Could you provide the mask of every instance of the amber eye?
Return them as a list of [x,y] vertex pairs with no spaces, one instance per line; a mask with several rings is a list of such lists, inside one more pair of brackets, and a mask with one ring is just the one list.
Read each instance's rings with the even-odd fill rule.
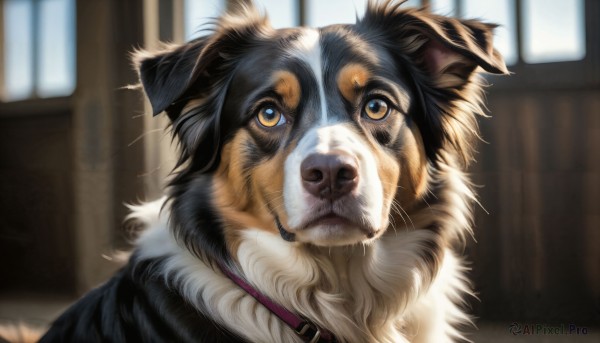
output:
[[286,122],[285,118],[279,110],[275,106],[271,105],[267,105],[260,108],[260,109],[257,115],[257,119],[260,124],[265,127],[269,128],[285,124]]
[[380,120],[386,117],[389,112],[390,107],[387,102],[387,101],[380,98],[373,98],[366,103],[363,109],[364,114],[369,118],[373,120]]

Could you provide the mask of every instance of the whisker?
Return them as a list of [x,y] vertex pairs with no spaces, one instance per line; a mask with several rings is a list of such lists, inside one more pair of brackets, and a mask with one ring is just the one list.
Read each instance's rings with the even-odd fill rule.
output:
[[161,132],[161,134],[164,130],[162,128],[160,129],[149,130],[143,133],[130,142],[127,146],[130,147],[137,142],[144,138],[144,137],[154,133]]
[[395,212],[395,213],[399,215],[400,217],[404,222],[405,226],[408,226],[408,224],[406,221],[406,220],[403,215],[400,211],[399,206],[400,206],[398,202],[394,200],[392,203],[392,208]]
[[414,223],[410,217],[410,215],[403,209],[401,205],[399,205],[400,210],[402,210],[407,217],[409,221],[410,221],[414,231],[415,230],[416,230]]

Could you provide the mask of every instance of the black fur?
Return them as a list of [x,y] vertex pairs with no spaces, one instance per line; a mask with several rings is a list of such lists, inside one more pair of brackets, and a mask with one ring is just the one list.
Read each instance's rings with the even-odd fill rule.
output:
[[199,312],[185,301],[177,291],[168,287],[162,279],[154,277],[154,272],[161,266],[162,260],[152,260],[140,261],[134,256],[129,264],[103,285],[91,291],[63,314],[54,322],[52,327],[40,341],[40,343],[59,342],[80,342],[84,343],[105,342],[214,342],[231,343],[244,341]]
[[226,262],[230,259],[226,247],[222,224],[217,213],[212,207],[211,199],[212,191],[211,181],[209,177],[201,175],[187,182],[172,187],[170,196],[173,200],[171,206],[171,227],[180,243],[197,256],[203,258]]

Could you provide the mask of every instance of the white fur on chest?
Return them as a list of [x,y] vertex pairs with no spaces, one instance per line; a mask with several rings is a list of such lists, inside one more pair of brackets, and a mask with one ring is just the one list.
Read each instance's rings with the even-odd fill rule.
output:
[[[294,312],[310,318],[317,324],[332,331],[341,341],[354,342],[376,341],[381,342],[445,342],[458,335],[450,324],[469,320],[455,304],[468,289],[462,277],[462,266],[448,250],[437,277],[433,281],[417,267],[422,263],[419,252],[432,233],[425,230],[390,232],[372,245],[330,249],[320,249],[285,242],[279,236],[256,229],[246,229],[238,253],[242,271],[249,282],[258,290]],[[214,270],[177,243],[169,231],[165,213],[158,215],[159,205],[152,203],[134,208],[132,216],[145,222],[150,227],[140,238],[138,244],[138,257],[143,258],[167,257],[161,273],[170,286],[178,288],[190,304],[239,335],[253,342],[288,342],[299,341],[297,336],[275,316],[221,273]]]
[[300,246],[282,241],[280,237],[258,230],[247,230],[238,252],[243,272],[254,287],[286,307],[312,320],[320,326],[329,329],[342,341],[353,342],[446,342],[460,335],[451,325],[469,320],[455,304],[461,302],[463,293],[469,290],[462,274],[463,267],[449,249],[444,252],[443,262],[436,277],[432,279],[431,274],[422,272],[426,267],[421,253],[433,233],[425,230],[407,231],[400,233],[390,233],[371,245],[328,249]]

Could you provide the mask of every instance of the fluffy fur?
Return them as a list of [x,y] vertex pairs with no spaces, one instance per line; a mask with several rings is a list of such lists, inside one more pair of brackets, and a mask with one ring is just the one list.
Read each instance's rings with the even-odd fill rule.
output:
[[93,291],[57,320],[41,342],[92,341],[302,342],[290,328],[222,273],[219,264],[227,267],[273,301],[332,333],[339,342],[450,342],[464,339],[459,327],[471,321],[463,309],[465,295],[472,293],[462,260],[455,252],[471,233],[473,191],[463,170],[473,158],[473,141],[478,137],[477,116],[482,114],[482,90],[478,72],[506,73],[504,62],[492,45],[492,25],[438,16],[425,10],[403,9],[400,1],[370,2],[366,15],[354,25],[336,25],[318,29],[301,28],[273,30],[265,17],[250,5],[221,17],[212,33],[183,45],[152,53],[138,52],[134,61],[154,113],[167,112],[182,151],[165,199],[132,208],[131,218],[146,226],[126,267],[107,283]]

